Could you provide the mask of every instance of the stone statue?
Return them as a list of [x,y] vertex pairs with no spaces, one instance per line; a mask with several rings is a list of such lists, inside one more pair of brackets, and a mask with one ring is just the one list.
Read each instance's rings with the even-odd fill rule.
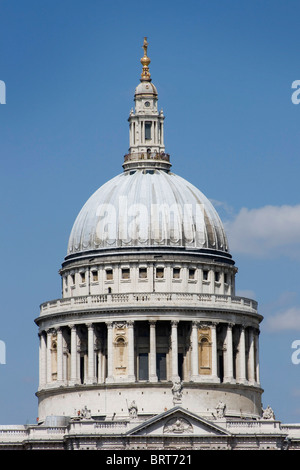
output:
[[135,401],[133,401],[128,408],[130,417],[133,418],[137,418],[138,409],[136,404]]
[[224,418],[225,416],[226,405],[221,401],[220,401],[217,406],[216,409],[216,417],[219,418]]
[[182,383],[179,381],[175,381],[177,382],[174,382],[172,387],[173,399],[173,403],[181,403],[182,397]]
[[85,406],[81,411],[81,416],[86,419],[91,419],[91,411],[87,409],[87,408],[86,404]]
[[263,419],[270,419],[275,420],[275,415],[271,407],[270,408],[269,404],[265,410],[261,410],[263,411],[262,416]]

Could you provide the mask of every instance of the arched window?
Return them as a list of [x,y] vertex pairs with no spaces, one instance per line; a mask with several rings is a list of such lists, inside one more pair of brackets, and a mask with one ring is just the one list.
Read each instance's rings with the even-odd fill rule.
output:
[[211,347],[208,338],[204,337],[200,339],[199,348],[199,370],[200,374],[209,372],[209,370],[211,366],[211,362],[210,355]]

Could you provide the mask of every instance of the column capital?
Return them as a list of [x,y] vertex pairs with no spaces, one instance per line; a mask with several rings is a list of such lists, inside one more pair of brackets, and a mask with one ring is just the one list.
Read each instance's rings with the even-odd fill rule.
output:
[[209,328],[210,326],[210,322],[202,321],[199,322],[199,327],[205,328]]

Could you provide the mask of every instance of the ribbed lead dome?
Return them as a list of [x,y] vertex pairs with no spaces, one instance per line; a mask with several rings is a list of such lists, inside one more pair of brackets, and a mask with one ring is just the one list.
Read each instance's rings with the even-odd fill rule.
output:
[[70,235],[67,255],[110,248],[159,247],[175,247],[187,249],[209,250],[228,253],[228,247],[226,235],[221,221],[216,211],[210,202],[197,188],[181,177],[173,173],[156,169],[152,170],[141,169],[133,172],[125,172],[111,179],[97,190],[88,200],[81,210],[76,219]]

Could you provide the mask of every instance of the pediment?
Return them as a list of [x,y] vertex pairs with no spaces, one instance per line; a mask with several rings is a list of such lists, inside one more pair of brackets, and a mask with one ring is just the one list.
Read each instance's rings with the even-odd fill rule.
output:
[[127,435],[153,435],[192,436],[225,436],[230,434],[227,430],[220,427],[213,422],[203,418],[180,407],[176,407],[169,410],[147,420],[129,431]]

